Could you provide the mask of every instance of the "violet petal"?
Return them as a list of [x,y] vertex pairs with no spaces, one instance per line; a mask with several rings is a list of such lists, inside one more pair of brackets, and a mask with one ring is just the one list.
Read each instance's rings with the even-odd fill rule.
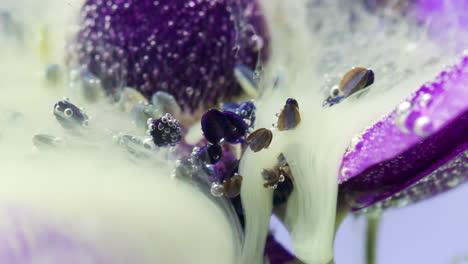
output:
[[[391,113],[362,134],[347,151],[343,159],[339,180],[342,190],[348,193],[347,198],[354,210],[362,209],[394,195],[415,185],[421,187],[417,192],[408,192],[406,199],[415,200],[420,200],[451,188],[455,179],[459,184],[468,178],[466,163],[460,161],[465,158],[468,147],[468,94],[465,87],[468,82],[468,57],[465,57],[459,64],[441,73],[433,83],[423,85],[409,100],[402,103]],[[430,181],[421,186],[420,181]],[[456,160],[460,162],[451,163]]]

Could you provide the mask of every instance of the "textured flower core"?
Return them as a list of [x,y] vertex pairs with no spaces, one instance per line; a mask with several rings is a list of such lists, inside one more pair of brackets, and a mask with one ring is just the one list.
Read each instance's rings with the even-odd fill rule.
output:
[[184,110],[204,109],[217,103],[222,99],[231,97],[240,93],[241,89],[234,76],[234,67],[242,64],[254,69],[260,60],[268,54],[268,38],[263,18],[255,1],[245,0],[236,1],[220,0],[173,1],[167,0],[117,0],[111,1],[89,0],[83,5],[81,27],[77,36],[77,43],[72,46],[72,54],[77,54],[77,63],[84,66],[93,74],[99,77],[105,90],[110,94],[116,94],[119,88],[129,86],[136,89],[149,99],[155,91],[166,91],[173,95]]

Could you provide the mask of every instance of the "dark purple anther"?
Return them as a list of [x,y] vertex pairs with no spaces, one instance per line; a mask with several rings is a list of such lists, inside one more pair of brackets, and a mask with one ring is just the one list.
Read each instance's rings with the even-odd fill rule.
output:
[[223,152],[221,146],[216,144],[217,145],[209,145],[204,147],[199,151],[197,155],[200,160],[208,164],[214,164],[218,162],[222,157]]
[[226,111],[227,112],[223,112],[228,122],[225,131],[225,139],[227,142],[234,143],[238,143],[241,138],[246,134],[248,127],[247,125],[240,116],[234,113]]
[[56,118],[62,127],[69,129],[74,129],[81,126],[88,126],[88,116],[79,109],[78,107],[66,100],[62,100],[55,104],[54,107],[53,113]]
[[148,120],[148,133],[152,138],[156,146],[161,147],[169,146],[173,146],[178,143],[181,139],[181,128],[179,124],[178,120],[174,119],[170,114],[166,113],[165,115],[160,118],[156,120]]
[[224,137],[225,133],[225,129],[228,121],[223,113],[215,109],[211,109],[202,116],[201,123],[203,133],[206,140],[213,144],[218,144]]
[[165,91],[174,96],[184,111],[193,111],[200,108],[206,109],[222,100],[239,94],[242,90],[234,75],[236,65],[243,64],[254,69],[259,58],[266,60],[269,52],[269,38],[262,13],[256,0],[200,0],[194,1],[148,0],[107,0],[87,0],[81,10],[81,26],[76,37],[76,42],[70,49],[78,64],[83,65],[94,75],[98,77],[108,94],[115,94],[119,87],[129,86],[137,89],[148,99],[157,91]]

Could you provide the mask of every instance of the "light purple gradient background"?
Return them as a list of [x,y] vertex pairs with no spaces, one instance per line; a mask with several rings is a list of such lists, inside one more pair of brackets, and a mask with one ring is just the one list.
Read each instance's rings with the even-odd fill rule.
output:
[[[390,209],[384,213],[381,224],[378,245],[378,255],[377,264],[468,264],[468,183],[452,190],[422,202],[402,208]],[[365,218],[348,216],[339,229],[335,243],[335,264],[364,264],[364,248]],[[277,223],[277,219],[272,219],[272,226],[276,235],[286,246],[290,246],[289,236],[285,229]]]

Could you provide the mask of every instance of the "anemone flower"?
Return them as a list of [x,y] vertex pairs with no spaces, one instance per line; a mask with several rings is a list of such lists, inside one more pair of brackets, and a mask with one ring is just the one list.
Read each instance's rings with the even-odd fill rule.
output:
[[[0,246],[0,262],[14,264],[37,263],[265,263],[298,263],[321,264],[334,263],[333,240],[342,220],[350,213],[368,215],[368,264],[373,263],[378,217],[389,207],[402,206],[429,198],[459,185],[467,179],[468,83],[468,57],[462,51],[466,42],[462,1],[448,1],[443,5],[434,1],[311,1],[199,0],[189,1],[155,0],[91,0],[66,2],[55,0],[38,3],[26,0],[20,3],[8,2],[0,13],[1,97],[0,135],[2,184],[0,193],[1,235],[7,239]],[[292,253],[283,249],[269,233],[269,220],[273,213],[280,218],[292,236]]]

